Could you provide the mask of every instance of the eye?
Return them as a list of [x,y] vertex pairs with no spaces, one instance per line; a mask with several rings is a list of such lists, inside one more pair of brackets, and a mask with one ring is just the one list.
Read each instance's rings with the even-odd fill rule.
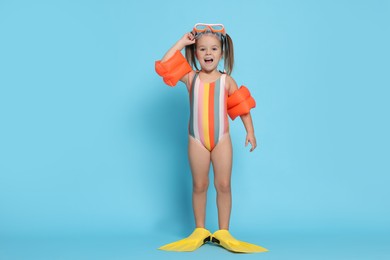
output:
[[216,51],[219,49],[216,47],[215,47],[211,50]]

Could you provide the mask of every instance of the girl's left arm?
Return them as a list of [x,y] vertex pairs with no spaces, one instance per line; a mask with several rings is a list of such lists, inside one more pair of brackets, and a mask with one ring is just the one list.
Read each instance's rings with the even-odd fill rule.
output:
[[[252,147],[251,146],[250,152],[252,152],[257,146],[257,144],[254,132],[254,128],[250,112],[246,114],[240,116],[240,117],[243,123],[247,133],[245,142],[245,146],[247,146],[249,142],[250,143]],[[234,79],[232,77],[228,76],[227,77],[227,86],[229,94],[229,96],[233,94],[237,89],[238,91],[238,86]]]
[[252,147],[251,146],[250,152],[252,152],[257,146],[256,138],[255,137],[253,124],[252,120],[251,115],[249,112],[248,114],[242,115],[240,116],[243,123],[245,127],[247,133],[246,137],[245,146],[247,146],[249,142],[250,143]]

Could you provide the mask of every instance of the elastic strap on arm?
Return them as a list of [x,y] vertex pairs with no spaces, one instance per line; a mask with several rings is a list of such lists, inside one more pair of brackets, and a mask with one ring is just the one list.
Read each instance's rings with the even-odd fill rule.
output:
[[235,91],[232,95],[228,97],[227,103],[228,109],[228,113],[231,119],[233,120],[238,116],[240,116],[249,113],[251,109],[255,107],[256,103],[249,91],[245,86],[241,86],[238,90]]
[[171,86],[175,86],[177,83],[181,78],[192,70],[191,66],[188,63],[184,56],[183,56],[179,50],[177,50],[174,55],[167,60],[163,62],[161,62],[161,60],[155,62],[155,69],[158,74],[163,77],[164,82],[168,85]]

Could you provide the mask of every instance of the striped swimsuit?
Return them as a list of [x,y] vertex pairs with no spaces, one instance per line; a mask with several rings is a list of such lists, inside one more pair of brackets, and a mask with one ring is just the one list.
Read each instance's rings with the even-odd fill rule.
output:
[[226,74],[222,74],[221,77],[214,82],[206,83],[201,82],[197,72],[194,77],[190,91],[190,110],[189,133],[192,137],[199,141],[205,148],[211,152],[213,149],[221,139],[224,134],[229,131],[227,112],[227,101],[228,93],[225,87]]

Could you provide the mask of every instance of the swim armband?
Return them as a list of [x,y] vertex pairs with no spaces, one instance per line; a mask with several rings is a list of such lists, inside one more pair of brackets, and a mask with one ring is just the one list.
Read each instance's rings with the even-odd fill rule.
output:
[[228,109],[228,113],[231,119],[233,120],[238,116],[240,116],[246,114],[250,112],[250,109],[254,108],[256,105],[255,101],[251,95],[249,91],[245,86],[241,86],[241,87],[228,97],[227,103]]
[[177,83],[181,78],[192,70],[191,66],[188,63],[184,56],[183,56],[179,50],[177,50],[174,55],[167,60],[163,62],[161,62],[161,60],[155,62],[155,69],[158,74],[163,77],[164,82],[168,85],[171,86],[175,86]]

